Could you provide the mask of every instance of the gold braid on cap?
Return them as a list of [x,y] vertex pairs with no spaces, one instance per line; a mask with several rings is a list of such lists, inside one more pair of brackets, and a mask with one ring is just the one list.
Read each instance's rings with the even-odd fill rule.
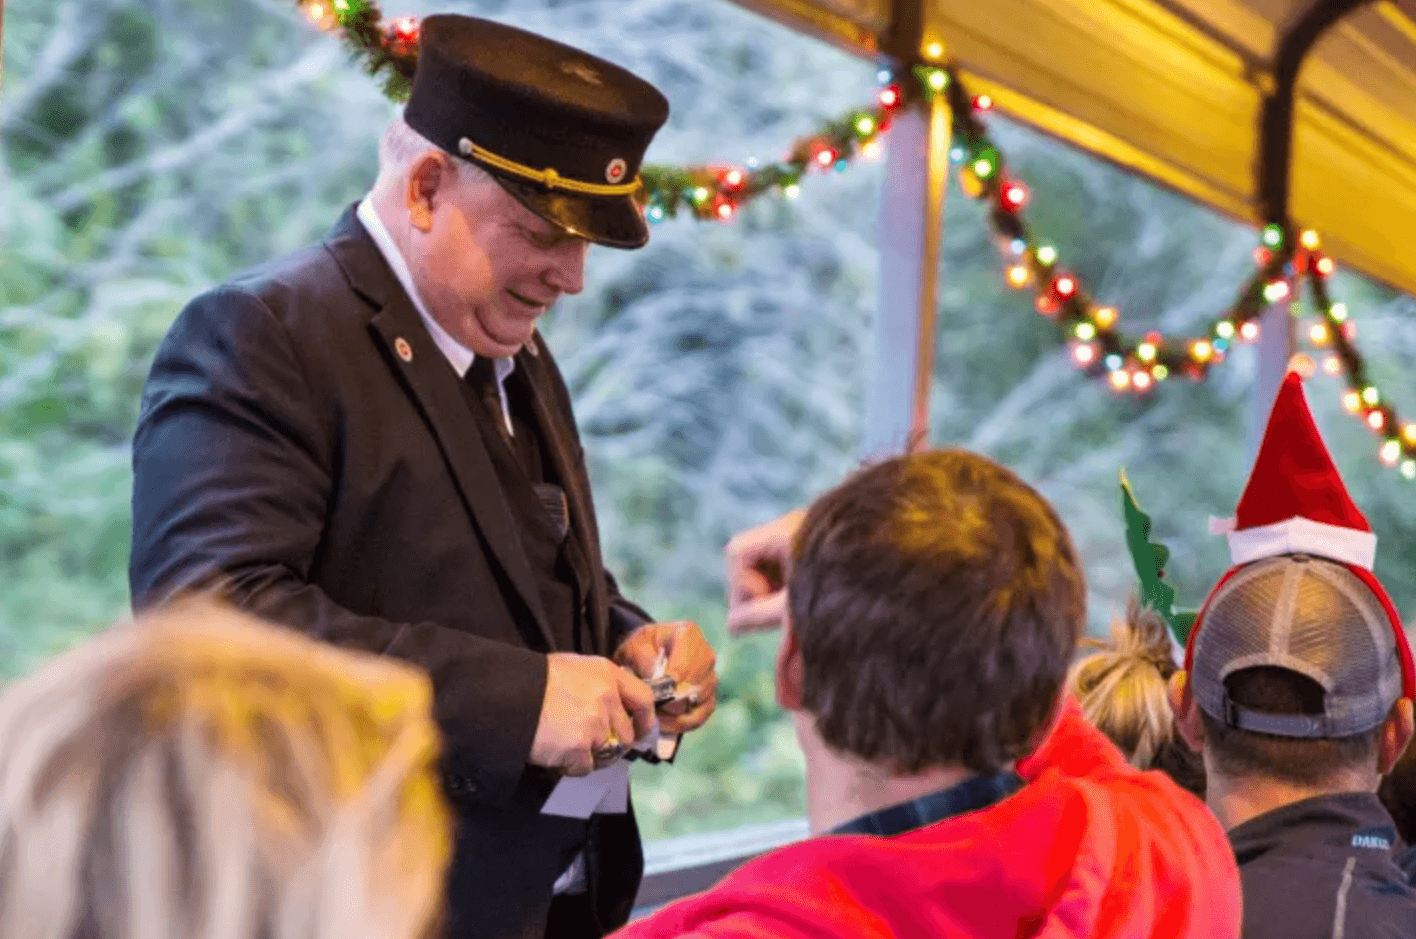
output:
[[494,169],[537,182],[547,187],[591,196],[611,196],[632,195],[642,186],[642,178],[637,176],[631,182],[620,184],[596,184],[565,177],[552,168],[538,170],[496,154],[477,145],[468,138],[464,137],[459,140],[459,149],[462,154]]

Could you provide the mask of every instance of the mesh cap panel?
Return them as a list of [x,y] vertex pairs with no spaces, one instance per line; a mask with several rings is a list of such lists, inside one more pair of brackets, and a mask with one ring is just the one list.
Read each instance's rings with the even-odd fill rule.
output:
[[[1295,737],[1343,737],[1367,731],[1383,722],[1401,692],[1401,672],[1395,639],[1380,601],[1362,581],[1340,564],[1299,555],[1287,555],[1255,562],[1237,572],[1210,601],[1196,637],[1192,663],[1191,688],[1196,702],[1208,715],[1235,726]],[[1225,693],[1224,680],[1239,670],[1260,666],[1280,667],[1304,675],[1319,684],[1325,692],[1323,714],[1315,719],[1268,720],[1234,705]]]

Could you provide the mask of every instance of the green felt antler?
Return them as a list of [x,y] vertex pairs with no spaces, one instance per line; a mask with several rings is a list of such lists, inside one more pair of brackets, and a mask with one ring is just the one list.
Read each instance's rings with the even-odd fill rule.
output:
[[1193,612],[1179,612],[1174,609],[1176,595],[1174,588],[1164,581],[1164,568],[1171,555],[1164,545],[1150,541],[1151,519],[1139,507],[1123,469],[1120,474],[1126,543],[1140,582],[1141,603],[1152,608],[1166,621],[1179,644],[1185,646],[1197,614]]

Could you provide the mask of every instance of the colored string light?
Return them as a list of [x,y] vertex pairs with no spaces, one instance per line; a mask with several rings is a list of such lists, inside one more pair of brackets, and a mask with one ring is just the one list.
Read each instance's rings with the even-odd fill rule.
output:
[[1019,182],[1011,182],[1003,189],[1002,200],[1006,208],[1015,212],[1021,209],[1026,205],[1028,198],[1028,189]]
[[[1118,391],[1144,391],[1176,370],[1198,380],[1223,360],[1232,341],[1254,342],[1260,335],[1259,319],[1268,306],[1291,302],[1300,282],[1308,282],[1320,321],[1307,332],[1314,345],[1329,346],[1333,353],[1324,357],[1323,372],[1333,376],[1345,375],[1350,388],[1343,405],[1384,436],[1380,447],[1384,462],[1400,466],[1404,478],[1416,478],[1416,423],[1407,430],[1365,376],[1367,368],[1353,345],[1357,333],[1344,304],[1331,302],[1326,288],[1337,268],[1332,258],[1318,253],[1322,241],[1316,230],[1303,230],[1292,237],[1282,226],[1271,224],[1261,228],[1255,254],[1256,270],[1231,309],[1213,320],[1201,339],[1167,340],[1155,333],[1136,343],[1119,333],[1119,317],[1114,308],[1097,306],[1073,274],[1038,277],[1021,261],[1007,269],[1009,284],[1020,289],[1032,283],[1037,311],[1058,321],[1077,341],[1071,354],[1078,365],[1090,371],[1103,358],[1110,385]],[[964,189],[975,198],[992,202],[996,210],[988,215],[998,236],[1013,255],[1025,259],[1030,255],[1039,271],[1051,272],[1060,260],[1055,246],[1035,241],[1022,214],[1030,198],[1022,181],[1013,177],[979,115],[990,110],[964,93],[962,84],[954,74],[949,95],[956,136],[954,163],[984,182],[989,174],[1007,184]],[[1399,437],[1385,436],[1386,427],[1404,427]],[[980,159],[986,160],[990,173],[978,174]],[[1127,360],[1141,364],[1133,370],[1123,367]],[[1393,459],[1393,440],[1399,451]]]

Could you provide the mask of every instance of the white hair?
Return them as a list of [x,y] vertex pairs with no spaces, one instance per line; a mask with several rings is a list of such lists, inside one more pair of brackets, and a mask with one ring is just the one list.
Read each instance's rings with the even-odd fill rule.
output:
[[[440,147],[409,126],[400,115],[390,123],[381,139],[379,149],[380,178],[401,179],[418,159],[430,151],[441,151]],[[490,175],[478,166],[459,158],[450,161],[454,174],[460,183],[479,183],[492,181]]]
[[0,695],[0,935],[10,939],[421,939],[437,919],[451,846],[450,821],[435,772],[437,741],[429,680],[408,665],[331,647],[218,606],[193,601],[107,631],[57,659]]

